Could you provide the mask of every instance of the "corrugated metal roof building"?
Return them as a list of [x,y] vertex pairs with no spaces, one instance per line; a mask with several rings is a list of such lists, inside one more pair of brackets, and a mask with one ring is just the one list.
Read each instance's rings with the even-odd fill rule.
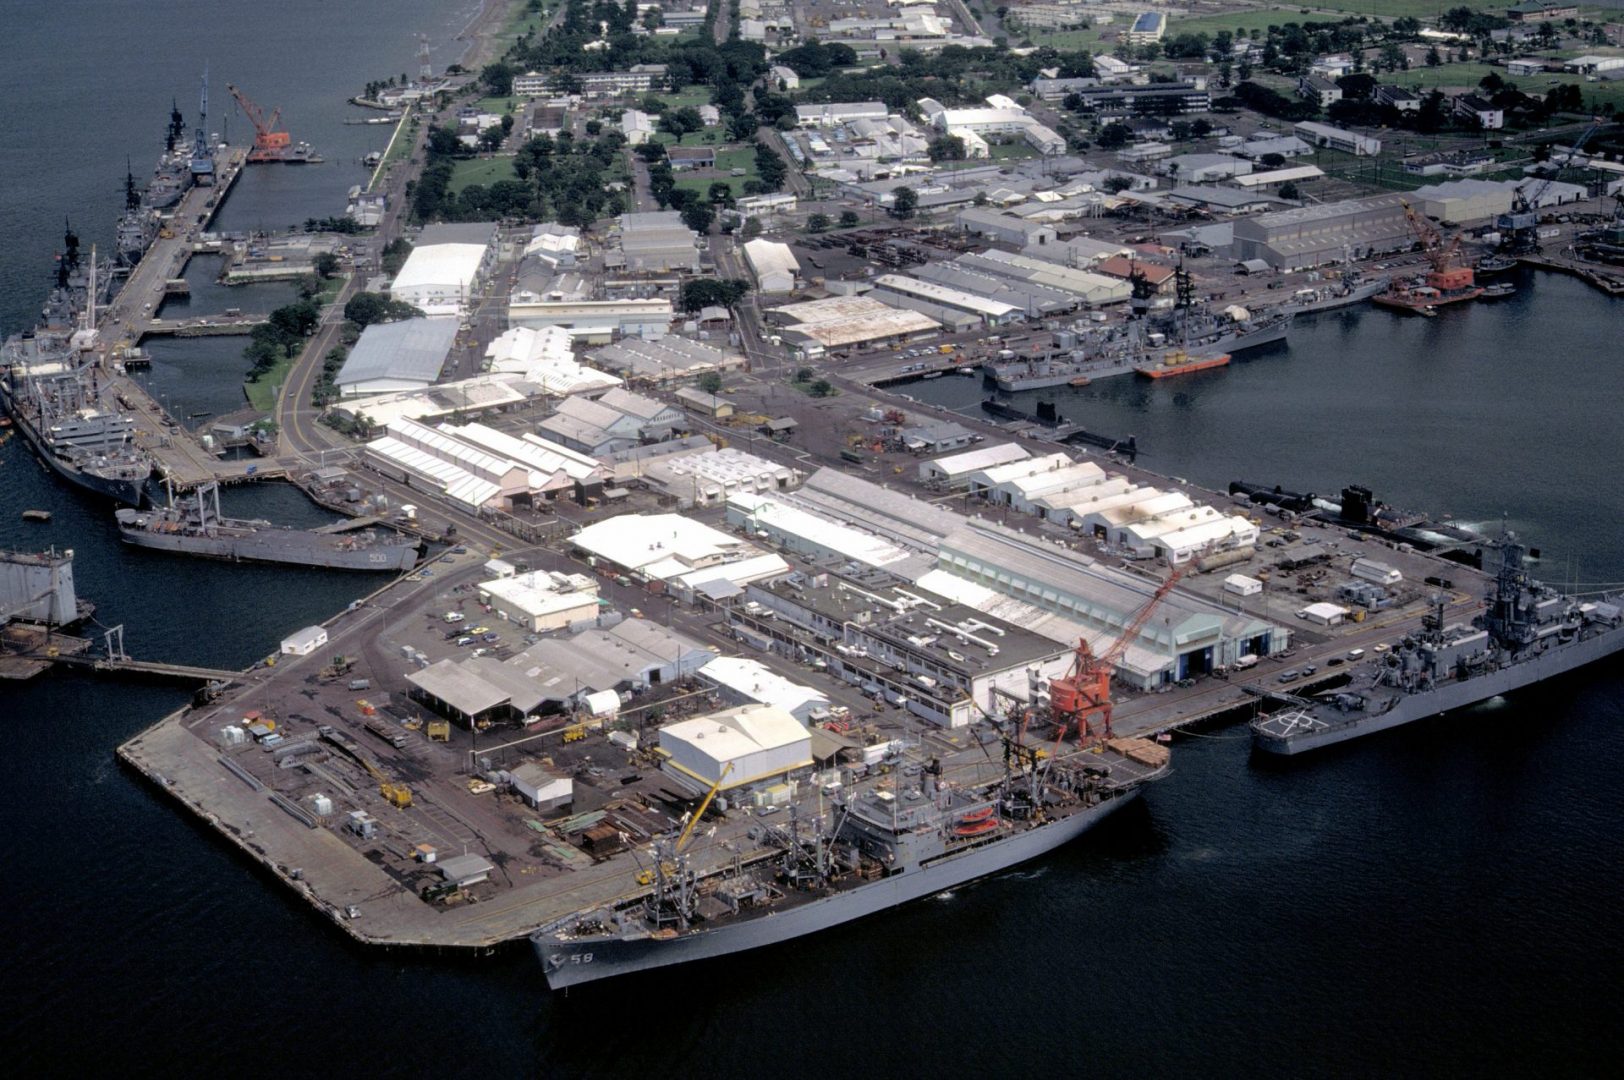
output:
[[454,317],[410,318],[396,322],[374,324],[365,328],[353,347],[335,379],[342,395],[349,396],[420,389],[432,384],[439,376],[457,334],[458,324]]

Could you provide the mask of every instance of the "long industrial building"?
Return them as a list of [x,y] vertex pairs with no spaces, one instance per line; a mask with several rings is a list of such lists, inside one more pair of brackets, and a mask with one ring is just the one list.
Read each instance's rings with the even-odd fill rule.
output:
[[1375,197],[1299,207],[1240,218],[1234,222],[1232,252],[1237,261],[1259,259],[1278,270],[1292,270],[1407,249],[1415,240],[1404,211],[1402,195],[1384,195]]
[[600,492],[610,472],[595,459],[530,434],[518,437],[478,424],[431,426],[409,419],[400,419],[388,425],[387,434],[364,445],[363,461],[369,468],[412,486],[431,491],[470,510],[502,509],[549,500],[567,494],[579,499]]
[[610,566],[643,582],[655,583],[690,603],[698,596],[721,598],[736,595],[748,583],[789,573],[789,566],[779,555],[767,553],[741,538],[677,514],[627,515],[587,525],[572,538],[571,544],[594,565]]
[[615,372],[628,382],[662,384],[682,380],[710,372],[723,372],[744,367],[745,361],[743,354],[704,343],[676,337],[666,337],[659,340],[626,340],[592,351],[588,357],[594,365]]
[[783,326],[782,337],[801,357],[814,358],[825,355],[828,351],[845,348],[869,348],[880,345],[906,342],[937,334],[941,328],[938,321],[919,312],[891,307],[875,299],[864,296],[839,296],[792,304],[765,310],[763,315]]
[[[879,575],[863,588],[887,581],[913,585],[1069,647],[1085,635],[1095,647],[1106,648],[1158,585],[1160,576],[1119,569],[1032,535],[974,519],[836,470],[824,469],[810,477],[798,492],[772,496],[772,503],[806,512],[759,512],[759,504],[739,502],[735,521],[748,522],[809,563],[814,573]],[[1223,609],[1199,597],[1176,591],[1155,623],[1130,644],[1121,677],[1147,689],[1226,665],[1245,655],[1269,655],[1289,646],[1290,630]],[[1248,538],[1230,534],[1243,523],[1257,533],[1246,519],[1225,519],[1221,533],[1184,545],[1188,551],[1221,551]],[[1138,523],[1192,504],[1183,494],[1146,505],[1142,516],[1125,515],[1125,524]],[[1198,522],[1161,521],[1174,533],[1195,525],[1210,526],[1217,514],[1197,511]],[[1162,536],[1130,537],[1145,559]],[[850,530],[872,535],[860,542]],[[854,558],[848,553],[861,550],[868,557]],[[770,639],[772,630],[755,627]],[[1165,494],[1142,489],[1153,497]]]

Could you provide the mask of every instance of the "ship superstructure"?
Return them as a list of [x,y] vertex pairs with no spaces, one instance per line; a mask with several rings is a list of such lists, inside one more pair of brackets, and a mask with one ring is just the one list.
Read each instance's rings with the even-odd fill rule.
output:
[[262,562],[363,571],[400,572],[413,568],[423,552],[421,543],[395,533],[373,529],[341,530],[306,530],[277,526],[268,521],[226,518],[220,512],[218,483],[200,485],[192,498],[178,503],[171,494],[168,505],[145,510],[122,508],[115,513],[121,540],[127,543],[156,550],[234,561]]
[[1498,540],[1499,565],[1482,614],[1470,624],[1447,624],[1442,598],[1423,622],[1422,631],[1359,666],[1350,685],[1318,699],[1268,693],[1287,707],[1251,722],[1254,745],[1265,752],[1286,755],[1302,753],[1480,702],[1573,670],[1624,650],[1624,607],[1618,597],[1587,599],[1570,598],[1531,579],[1525,567],[1527,549],[1508,532]]

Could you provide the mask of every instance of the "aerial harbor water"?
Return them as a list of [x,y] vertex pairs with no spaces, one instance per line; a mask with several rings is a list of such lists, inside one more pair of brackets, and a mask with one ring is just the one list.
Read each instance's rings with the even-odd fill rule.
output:
[[[1293,763],[1254,756],[1241,723],[1180,738],[1171,776],[1084,839],[1022,867],[811,938],[708,965],[550,995],[527,948],[475,960],[360,948],[113,759],[113,748],[187,700],[177,688],[64,672],[0,687],[6,769],[0,792],[11,893],[0,1030],[26,1075],[76,1075],[117,1062],[121,1072],[520,1075],[995,1075],[1067,1067],[1101,1075],[1596,1075],[1616,1068],[1624,865],[1616,856],[1624,815],[1624,666],[1615,659],[1516,696]],[[1624,579],[1624,533],[1618,529],[1617,435],[1624,374],[1608,347],[1620,304],[1567,277],[1527,275],[1514,299],[1409,321],[1372,308],[1297,320],[1289,344],[1245,355],[1224,369],[1153,384],[1127,377],[1031,394],[1092,430],[1139,438],[1142,465],[1218,489],[1237,478],[1330,494],[1363,482],[1388,502],[1492,531],[1503,517],[1543,554],[1534,573],[1577,590]],[[0,1],[8,106],[0,115],[0,333],[32,321],[66,214],[89,240],[109,241],[126,154],[142,169],[157,150],[171,95],[186,109],[202,64],[286,108],[327,164],[251,171],[224,207],[222,228],[277,227],[338,211],[380,129],[341,124],[359,83],[413,66],[419,31],[449,53],[476,5],[419,0],[239,4]],[[0,444],[0,549],[73,548],[79,592],[99,605],[91,632],[122,625],[127,649],[142,656],[237,669],[265,656],[289,630],[322,620],[374,586],[342,572],[187,561],[121,544],[110,507],[60,483],[14,437]],[[224,413],[241,406],[241,338],[151,341],[150,385],[180,413]],[[265,483],[226,490],[225,513],[311,527],[332,519],[291,486]],[[269,310],[288,295],[283,285],[226,291],[195,281],[191,311]],[[899,388],[917,399],[969,411],[980,407],[980,380],[940,379]],[[52,512],[48,525],[20,519],[31,507]]]

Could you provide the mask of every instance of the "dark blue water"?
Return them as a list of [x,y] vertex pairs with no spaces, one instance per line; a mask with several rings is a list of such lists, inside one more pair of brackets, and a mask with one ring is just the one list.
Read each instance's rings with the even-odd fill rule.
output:
[[[1508,701],[1280,768],[1252,761],[1237,731],[1180,743],[1175,775],[1102,831],[1036,865],[783,948],[551,997],[523,952],[474,963],[361,951],[114,763],[113,747],[185,700],[176,690],[64,676],[0,688],[7,949],[0,953],[0,1038],[23,1075],[90,1073],[366,1075],[1004,1076],[1041,1070],[1104,1076],[1591,1075],[1616,1072],[1621,940],[1624,671],[1616,664]],[[1504,511],[1545,543],[1548,567],[1577,562],[1584,580],[1624,579],[1624,542],[1617,537],[1616,348],[1604,354],[1618,308],[1574,285],[1542,278],[1530,300],[1419,324],[1363,315],[1320,321],[1283,352],[1165,388],[1101,383],[1076,408],[1086,424],[1140,434],[1150,466],[1220,485],[1236,474],[1323,489],[1361,479],[1395,502],[1485,520]],[[90,231],[111,224],[125,140],[139,148],[206,52],[218,80],[237,77],[300,118],[298,135],[320,144],[368,129],[319,128],[323,111],[373,75],[411,66],[412,30],[448,35],[468,14],[453,3],[28,4],[0,1],[4,145],[48,147],[74,163],[58,174],[1,154],[0,303],[10,326],[30,313],[64,202]],[[322,618],[371,585],[343,575],[197,563],[119,548],[106,509],[53,482],[17,444],[0,445],[0,545],[74,547],[78,583],[138,656],[236,666],[269,652],[288,629]],[[227,210],[247,220],[328,212],[314,169],[306,192],[244,188]],[[228,509],[307,524],[322,519],[294,490],[270,486],[227,492]],[[187,380],[202,400],[235,384],[203,371]],[[49,526],[21,523],[19,510],[53,510]],[[970,382],[942,379],[918,389],[946,392]]]

